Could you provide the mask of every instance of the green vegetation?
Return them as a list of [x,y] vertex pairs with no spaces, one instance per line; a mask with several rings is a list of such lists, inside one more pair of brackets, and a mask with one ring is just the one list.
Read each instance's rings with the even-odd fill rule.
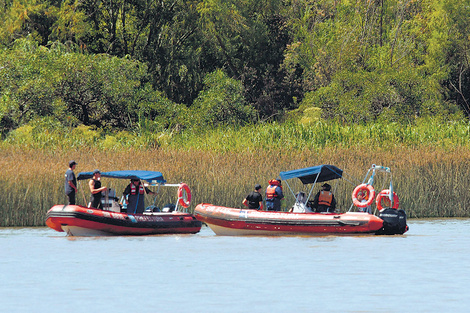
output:
[[[277,175],[279,171],[325,163],[337,164],[359,179],[372,163],[391,166],[401,203],[411,217],[470,216],[468,202],[470,134],[470,63],[470,7],[467,2],[455,0],[359,0],[355,1],[309,0],[187,0],[90,2],[84,1],[0,0],[0,141],[1,167],[0,226],[42,225],[45,211],[54,204],[64,202],[62,174],[69,159],[79,159],[79,171],[97,168],[104,170],[137,168],[162,171],[170,181],[187,181],[193,189],[195,200],[237,206],[255,182],[262,183]],[[351,190],[340,187],[341,209],[346,209]]]
[[436,116],[443,120],[467,120],[470,113],[469,62],[470,8],[465,1],[451,0],[373,0],[342,1],[320,0],[315,1],[299,0],[189,0],[91,2],[24,0],[2,0],[0,16],[4,22],[0,27],[0,131],[4,138],[14,129],[41,119],[67,127],[92,126],[107,132],[137,131],[143,126],[158,131],[180,131],[187,128],[203,128],[221,125],[241,125],[270,121],[282,122],[288,119],[305,122],[320,118],[345,124],[377,122],[414,124],[416,119]]
[[166,130],[155,132],[154,127],[141,123],[134,132],[122,131],[115,133],[109,133],[91,126],[78,126],[74,128],[59,127],[45,120],[38,120],[18,128],[10,133],[7,139],[3,141],[3,147],[14,146],[34,149],[61,150],[64,146],[79,150],[85,146],[108,150],[135,149],[152,149],[156,147],[173,150],[195,150],[225,152],[244,151],[271,151],[284,150],[301,151],[305,149],[317,150],[327,147],[397,150],[401,147],[452,149],[460,147],[470,149],[470,124],[463,122],[447,122],[437,119],[419,119],[416,124],[384,123],[379,122],[353,125],[347,125],[337,122],[326,122],[321,120],[304,124],[292,122],[278,123],[252,124],[244,126],[227,126],[179,131]]

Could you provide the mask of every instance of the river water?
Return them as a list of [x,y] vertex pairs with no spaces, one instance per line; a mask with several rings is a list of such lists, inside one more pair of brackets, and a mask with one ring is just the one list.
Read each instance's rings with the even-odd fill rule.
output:
[[410,231],[402,236],[377,236],[257,237],[218,237],[206,226],[197,234],[136,237],[69,237],[47,228],[0,228],[0,312],[252,312],[468,312],[470,305],[470,219],[450,219],[446,220],[409,220]]

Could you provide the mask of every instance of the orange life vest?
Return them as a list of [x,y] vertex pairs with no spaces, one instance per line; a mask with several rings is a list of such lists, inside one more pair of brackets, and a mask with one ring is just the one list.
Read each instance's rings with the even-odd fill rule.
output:
[[278,196],[275,191],[277,187],[276,185],[270,185],[267,187],[266,194],[266,199],[272,200],[273,199]]
[[[137,193],[137,189],[136,187],[132,182],[131,186],[131,190],[130,194],[132,195],[136,195]],[[141,183],[139,186],[139,192],[140,194],[144,194],[144,188]]]
[[318,203],[320,205],[329,206],[327,207],[331,206],[332,201],[332,197],[333,197],[332,193],[328,191],[321,191],[319,196]]

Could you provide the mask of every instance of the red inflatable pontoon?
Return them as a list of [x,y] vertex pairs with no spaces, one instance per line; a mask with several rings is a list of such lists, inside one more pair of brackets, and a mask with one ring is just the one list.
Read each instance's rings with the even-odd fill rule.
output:
[[[194,213],[197,219],[205,223],[218,235],[301,235],[324,234],[385,234],[389,235],[402,234],[408,230],[406,223],[406,214],[404,210],[398,208],[398,198],[395,199],[396,205],[391,208],[386,208],[379,211],[377,216],[373,214],[369,205],[375,199],[369,198],[367,203],[356,206],[359,212],[352,211],[353,205],[346,213],[337,213],[333,201],[327,206],[319,207],[318,200],[309,200],[316,183],[341,179],[344,174],[342,169],[332,165],[320,165],[280,173],[279,177],[284,181],[294,197],[295,202],[288,212],[264,211],[245,209],[231,208],[203,203],[196,206]],[[368,182],[368,189],[373,190],[372,186],[376,173],[383,173],[390,174],[390,190],[393,190],[391,182],[391,173],[390,168],[373,164],[367,173],[364,182],[371,172],[371,177]],[[308,192],[299,191],[296,195],[287,180],[298,178],[303,186],[312,185]],[[323,184],[324,188],[331,188],[330,184]]]
[[343,234],[374,233],[383,227],[383,221],[378,217],[370,214],[359,212],[349,212],[340,214],[328,213],[298,213],[249,210],[230,208],[203,203],[196,206],[194,213],[197,219],[205,223],[218,235],[301,235],[324,234]]
[[[167,184],[161,172],[132,170],[134,171],[114,171],[101,173],[101,177],[120,179],[126,179],[146,181],[145,186],[156,187],[154,204],[146,208],[145,212],[136,214],[137,202],[133,208],[124,205],[126,202],[124,196],[120,204],[113,189],[106,190],[101,200],[103,210],[77,205],[55,205],[47,212],[46,225],[59,232],[66,232],[69,236],[134,235],[173,234],[196,233],[200,231],[202,224],[192,214],[185,212],[190,203],[191,195],[189,187],[185,184]],[[178,187],[176,204],[166,203],[161,209],[155,205],[160,187]],[[77,181],[89,179],[94,175],[90,172],[81,172],[77,177]]]
[[142,235],[163,234],[196,233],[200,231],[202,223],[196,220],[194,216],[190,214],[176,211],[167,213],[161,212],[152,212],[134,215],[124,213],[93,209],[77,205],[56,205],[48,211],[46,219],[46,225],[55,230],[61,232],[65,232],[69,235],[74,236],[126,235]]

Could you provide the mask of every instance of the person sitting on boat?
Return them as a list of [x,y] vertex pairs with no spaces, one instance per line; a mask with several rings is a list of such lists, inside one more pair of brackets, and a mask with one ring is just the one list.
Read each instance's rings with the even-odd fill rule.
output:
[[269,181],[269,185],[266,190],[266,210],[271,211],[281,211],[281,200],[285,198],[284,197],[280,178],[275,180],[274,179]]
[[145,208],[145,204],[144,200],[145,194],[156,194],[146,187],[142,186],[140,179],[131,179],[130,183],[125,189],[123,193],[127,206],[127,214],[142,214]]
[[103,207],[101,201],[102,195],[102,191],[107,190],[107,187],[103,186],[101,186],[101,174],[99,170],[95,169],[93,172],[93,176],[90,180],[89,182],[89,186],[91,194],[90,207],[93,208],[99,209],[103,209]]
[[259,210],[263,210],[263,199],[261,194],[260,193],[261,185],[257,184],[256,184],[254,188],[255,190],[249,193],[247,197],[241,202],[250,209]]
[[315,210],[315,212],[334,212],[336,208],[336,201],[334,196],[332,192],[331,191],[331,186],[326,183],[322,185],[322,189],[315,195],[313,203],[313,207]]
[[[364,203],[369,199],[369,194],[365,191],[358,193],[357,198],[359,202]],[[359,211],[367,213],[372,214],[372,210],[370,204],[369,206],[362,208],[363,207],[358,207]]]

